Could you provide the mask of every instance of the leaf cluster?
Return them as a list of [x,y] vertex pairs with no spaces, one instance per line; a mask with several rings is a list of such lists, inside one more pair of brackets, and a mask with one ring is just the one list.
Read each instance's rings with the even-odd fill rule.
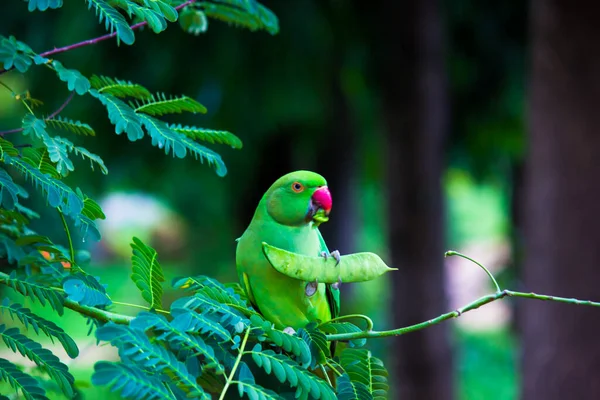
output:
[[[277,329],[250,306],[241,287],[201,276],[176,279],[171,284],[183,294],[165,309],[163,295],[165,278],[155,249],[133,237],[131,278],[149,305],[135,316],[117,314],[106,284],[86,272],[89,254],[74,247],[70,229],[77,228],[84,239],[101,240],[95,221],[106,218],[99,204],[76,187],[69,186],[64,180],[75,171],[78,156],[105,175],[109,172],[101,156],[90,152],[77,142],[99,138],[91,124],[63,115],[68,103],[88,97],[104,108],[116,134],[125,134],[131,143],[148,137],[153,145],[180,159],[190,155],[211,166],[220,177],[228,172],[219,154],[200,143],[219,144],[241,150],[243,142],[231,132],[167,122],[161,118],[183,113],[204,114],[207,110],[196,98],[151,91],[141,84],[99,74],[88,76],[50,56],[115,36],[118,43],[133,45],[137,28],[146,25],[156,34],[165,30],[169,23],[177,22],[185,32],[196,35],[207,31],[209,18],[248,29],[276,34],[279,28],[275,14],[254,0],[85,0],[88,7],[109,32],[107,36],[40,53],[13,37],[0,36],[0,75],[5,72],[23,73],[49,67],[71,94],[57,110],[44,112],[42,101],[32,97],[33,89],[19,94],[3,83],[1,90],[9,90],[14,100],[24,105],[21,127],[0,132],[0,255],[12,268],[10,273],[0,272],[0,283],[29,300],[44,305],[61,317],[66,307],[88,317],[89,334],[117,348],[121,361],[97,361],[91,383],[108,387],[127,399],[223,398],[236,392],[251,399],[308,398],[326,399],[345,398],[373,399],[386,395],[385,368],[368,351],[355,348],[364,345],[364,339],[348,343],[349,347],[333,357],[324,334],[356,331],[361,329],[349,323],[310,324],[292,335]],[[59,325],[6,297],[0,304],[0,337],[5,347],[36,365],[29,369],[0,358],[0,380],[26,399],[49,399],[51,391],[59,391],[68,398],[76,398],[79,389],[65,362],[41,344],[40,337],[59,342],[69,358],[80,356],[76,342]],[[64,247],[28,227],[39,215],[22,203],[35,192],[61,216],[68,244]],[[25,0],[30,12],[62,8],[63,0]],[[9,134],[21,133],[27,145],[17,147]]]

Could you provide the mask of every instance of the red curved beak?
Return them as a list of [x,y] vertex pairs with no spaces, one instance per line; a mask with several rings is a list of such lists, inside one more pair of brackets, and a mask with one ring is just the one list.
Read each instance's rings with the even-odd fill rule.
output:
[[313,205],[314,209],[320,208],[324,210],[327,215],[328,215],[332,207],[332,198],[329,190],[327,186],[321,186],[314,192],[311,198]]

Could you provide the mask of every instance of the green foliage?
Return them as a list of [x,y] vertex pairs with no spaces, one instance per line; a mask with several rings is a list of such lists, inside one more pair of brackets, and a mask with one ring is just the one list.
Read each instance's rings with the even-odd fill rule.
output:
[[203,11],[206,16],[226,22],[232,25],[246,28],[252,31],[259,30],[264,30],[272,34],[276,34],[279,29],[277,17],[269,10],[260,4],[254,1],[242,0],[220,0],[222,1],[210,2],[203,1],[195,3],[193,6]]
[[0,357],[0,379],[8,382],[15,390],[15,392],[22,394],[26,400],[49,400],[45,395],[45,391],[41,388],[38,381],[32,377],[20,371],[18,367],[6,360]]
[[170,399],[175,399],[174,395],[163,384],[158,377],[145,375],[143,371],[138,368],[134,365],[130,365],[119,363],[101,361],[95,364],[94,369],[94,374],[92,378],[92,384],[100,386],[110,386],[112,391],[120,391],[123,398],[129,398],[155,400]]
[[[154,372],[163,372],[166,379],[173,383],[179,389],[187,393],[187,397],[205,398],[209,398],[201,387],[196,382],[196,377],[192,375],[185,364],[177,359],[173,354],[160,345],[154,344],[149,340],[144,331],[126,326],[121,326],[111,322],[99,328],[96,332],[96,337],[100,340],[108,341],[118,348],[121,359],[126,360],[137,365],[142,368],[146,369],[150,369]],[[169,384],[165,380],[164,384]]]
[[67,366],[60,362],[58,358],[48,350],[43,348],[39,343],[33,341],[20,333],[17,328],[6,328],[5,324],[0,324],[0,335],[6,345],[14,352],[18,352],[32,361],[42,368],[59,386],[65,395],[69,397],[73,397],[73,391],[72,386],[74,382],[74,378],[69,372]]
[[112,302],[106,292],[106,288],[100,283],[98,278],[79,272],[66,276],[62,283],[64,292],[67,294],[67,298],[82,305],[93,307],[98,306],[107,306],[113,303]]
[[[373,357],[370,351],[366,349],[362,349],[346,348],[342,353],[340,357],[341,365],[347,373],[350,381],[359,383],[365,386],[374,399],[387,399],[387,394],[388,388],[387,377],[388,373],[380,359]],[[358,386],[354,385],[355,390],[362,391]]]
[[[291,335],[277,329],[252,308],[239,284],[223,284],[209,277],[198,276],[175,279],[172,284],[182,292],[167,310],[163,309],[163,283],[165,279],[155,250],[135,237],[132,242],[132,278],[150,307],[138,314],[122,315],[114,312],[115,305],[104,283],[84,270],[90,256],[73,241],[70,230],[74,225],[84,238],[101,239],[95,220],[106,218],[97,202],[66,182],[65,178],[80,171],[73,158],[80,156],[105,175],[108,171],[101,157],[73,143],[67,135],[80,135],[82,140],[102,140],[86,122],[61,116],[68,103],[89,95],[98,101],[94,107],[105,108],[116,134],[125,134],[131,143],[149,136],[153,145],[178,158],[191,155],[212,167],[220,177],[228,172],[220,155],[200,143],[221,144],[241,150],[242,141],[229,131],[184,125],[160,119],[166,115],[187,113],[204,114],[207,110],[197,99],[185,95],[153,94],[141,84],[100,75],[85,76],[74,66],[66,67],[54,57],[61,52],[116,37],[117,43],[134,44],[134,29],[146,23],[153,32],[160,33],[177,20],[185,32],[198,35],[208,29],[208,17],[253,30],[263,30],[275,35],[279,22],[272,12],[254,0],[223,0],[187,2],[183,0],[85,0],[106,29],[114,34],[37,54],[26,44],[13,37],[0,36],[0,61],[5,71],[36,73],[40,67],[54,69],[57,79],[65,83],[71,94],[57,110],[41,110],[43,103],[27,94],[18,94],[3,83],[14,99],[23,105],[21,127],[0,132],[0,256],[9,261],[10,275],[0,271],[0,283],[13,289],[27,300],[47,305],[61,317],[66,307],[88,318],[89,334],[116,347],[120,358],[118,362],[99,361],[95,365],[92,384],[108,387],[127,399],[169,399],[225,397],[230,389],[251,399],[274,399],[295,392],[298,398],[336,399],[335,388],[353,394],[364,385],[370,395],[381,392],[381,367],[368,353],[353,354],[360,360],[340,367],[332,357],[325,333],[354,332],[357,327],[348,323],[325,324],[319,328],[315,322]],[[4,324],[0,326],[0,335],[8,348],[37,364],[36,378],[21,372],[16,365],[0,358],[0,379],[28,399],[46,399],[59,390],[70,399],[78,393],[77,385],[65,365],[51,351],[8,324],[21,324],[25,333],[57,339],[71,358],[79,357],[76,342],[59,325],[23,306],[5,299],[0,305]],[[64,247],[30,229],[30,220],[40,216],[22,204],[29,192],[40,197],[57,212],[63,223],[66,241]],[[28,0],[29,11],[61,8],[61,0]],[[362,365],[378,366],[378,376],[364,375]],[[320,376],[333,376],[343,374],[337,386]],[[15,147],[11,138],[20,132],[25,143]]]
[[63,315],[64,309],[64,297],[58,292],[41,284],[39,284],[31,280],[31,278],[27,279],[21,279],[17,277],[16,271],[13,271],[8,278],[4,279],[3,283],[19,292],[30,299],[39,301],[43,305],[49,304],[53,310],[55,310],[59,315]]
[[116,32],[117,40],[129,45],[133,44],[135,37],[133,31],[129,26],[124,16],[121,14],[105,0],[86,0],[88,4],[88,8],[94,7],[95,11],[100,23],[105,22],[105,29]]
[[337,382],[339,386],[338,389],[338,400],[353,400],[357,399],[362,400],[372,400],[373,396],[366,385],[364,383],[356,381],[352,381],[347,373],[346,373],[338,378]]
[[52,61],[52,65],[55,70],[59,76],[60,80],[66,82],[70,92],[74,90],[77,94],[82,95],[86,93],[91,87],[89,80],[85,77],[78,71],[73,69],[68,69],[62,66],[62,64],[57,60]]
[[315,368],[319,365],[325,364],[329,354],[330,354],[329,345],[323,332],[318,329],[316,323],[312,322],[305,327],[299,330],[298,334],[305,342],[309,346],[311,353],[311,368]]
[[55,118],[46,119],[45,122],[54,128],[59,129],[66,130],[79,135],[90,136],[95,136],[95,132],[88,124],[77,121],[70,120],[59,116]]
[[74,340],[61,328],[54,323],[43,318],[31,312],[31,310],[16,303],[11,304],[9,299],[5,298],[0,306],[0,310],[3,315],[6,310],[13,321],[16,318],[24,325],[26,329],[32,328],[36,334],[42,333],[49,337],[53,343],[55,337],[62,345],[68,355],[72,358],[76,358],[79,354],[79,350]]
[[187,112],[198,113],[206,113],[207,111],[205,107],[197,101],[186,96],[167,98],[164,93],[160,93],[143,100],[141,103],[131,104],[135,109],[136,114],[140,112],[154,116],[160,116],[168,114]]
[[144,243],[139,239],[134,237],[131,246],[133,251],[132,256],[132,273],[131,278],[142,293],[142,297],[149,303],[151,309],[162,308],[162,297],[163,291],[162,284],[165,280],[162,270],[157,258],[157,252],[152,248]]
[[6,70],[13,68],[15,68],[22,73],[26,72],[32,64],[31,56],[33,53],[32,49],[27,45],[19,41],[13,36],[7,38],[0,35],[0,61]]
[[227,131],[206,129],[189,126],[185,126],[172,124],[168,126],[173,131],[181,133],[193,139],[208,142],[214,144],[223,144],[228,145],[235,149],[242,149],[242,142],[237,136]]
[[63,0],[24,0],[28,2],[28,9],[30,12],[35,10],[44,11],[48,9],[56,9],[62,7],[63,3]]
[[264,369],[267,374],[273,374],[282,383],[288,382],[291,387],[298,387],[297,395],[305,398],[310,394],[313,398],[324,399],[336,399],[335,395],[332,389],[327,383],[310,372],[304,369],[288,357],[278,354],[271,350],[263,350],[260,344],[256,344],[250,353],[255,363],[260,367]]
[[132,97],[138,99],[145,99],[151,97],[151,93],[141,85],[125,81],[104,76],[93,75],[90,79],[91,87],[101,94],[108,94],[116,97],[123,98]]

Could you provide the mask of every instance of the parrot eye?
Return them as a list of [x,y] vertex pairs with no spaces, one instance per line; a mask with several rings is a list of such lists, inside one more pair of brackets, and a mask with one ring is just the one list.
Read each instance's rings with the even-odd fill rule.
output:
[[303,191],[304,190],[304,186],[300,183],[298,182],[294,182],[292,185],[292,190],[297,193],[299,193]]

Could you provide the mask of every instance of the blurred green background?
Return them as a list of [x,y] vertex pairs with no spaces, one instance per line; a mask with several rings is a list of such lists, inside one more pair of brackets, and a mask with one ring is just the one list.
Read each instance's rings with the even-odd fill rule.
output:
[[[373,45],[370,24],[357,2],[307,1],[263,1],[279,18],[281,30],[277,36],[243,30],[210,20],[207,32],[197,37],[185,34],[176,24],[158,36],[147,30],[137,33],[135,46],[118,46],[112,40],[56,56],[65,66],[79,69],[84,75],[100,74],[141,83],[151,90],[191,96],[209,108],[206,115],[177,115],[172,121],[234,132],[244,141],[243,150],[211,146],[223,156],[230,173],[219,179],[209,168],[192,159],[173,159],[144,141],[133,143],[114,133],[103,108],[89,97],[74,100],[61,115],[90,123],[97,132],[96,138],[74,138],[105,160],[110,175],[86,172],[83,166],[67,180],[101,203],[108,218],[101,225],[102,243],[77,243],[92,252],[93,262],[88,270],[108,284],[113,301],[143,303],[129,276],[130,239],[134,234],[157,249],[168,280],[176,276],[204,273],[225,282],[235,280],[235,239],[242,234],[262,193],[278,177],[294,169],[309,169],[322,173],[329,181],[334,200],[331,222],[322,228],[330,248],[343,251],[374,251],[389,260],[384,152],[381,94],[369,65]],[[487,264],[506,285],[514,282],[513,247],[513,183],[525,149],[524,114],[527,6],[523,1],[485,2],[463,0],[442,2],[440,9],[450,110],[442,179],[445,247],[461,251]],[[450,323],[456,399],[517,399],[519,378],[512,310],[505,304],[495,304]],[[3,5],[0,17],[1,34],[12,34],[39,51],[101,35],[103,31],[83,1],[67,2],[61,10],[28,14],[26,2],[13,1]],[[344,285],[343,313],[366,313],[373,318],[378,329],[393,328],[391,313],[398,308],[387,277],[366,284]],[[483,272],[459,260],[446,260],[444,272],[450,310],[492,290]],[[43,100],[46,113],[52,112],[68,96],[65,86],[51,72],[37,67],[24,75],[9,72],[0,79],[18,91],[29,89],[34,97]],[[81,318],[70,314],[60,322],[66,331],[80,339],[81,358],[66,361],[78,380],[88,382],[94,360],[116,356],[109,346],[96,346]],[[34,199],[29,204],[44,216],[33,228],[66,245],[58,217]],[[0,91],[0,128],[19,127],[23,111],[7,91]],[[390,364],[395,356],[391,340],[379,339],[368,343],[376,355]],[[113,398],[99,389],[83,389],[92,398]],[[392,50],[395,37],[379,37]],[[118,312],[136,312],[133,308],[117,306]],[[167,293],[170,302],[178,295],[172,291]],[[24,303],[37,311],[38,304]],[[48,312],[49,320],[60,321]]]

